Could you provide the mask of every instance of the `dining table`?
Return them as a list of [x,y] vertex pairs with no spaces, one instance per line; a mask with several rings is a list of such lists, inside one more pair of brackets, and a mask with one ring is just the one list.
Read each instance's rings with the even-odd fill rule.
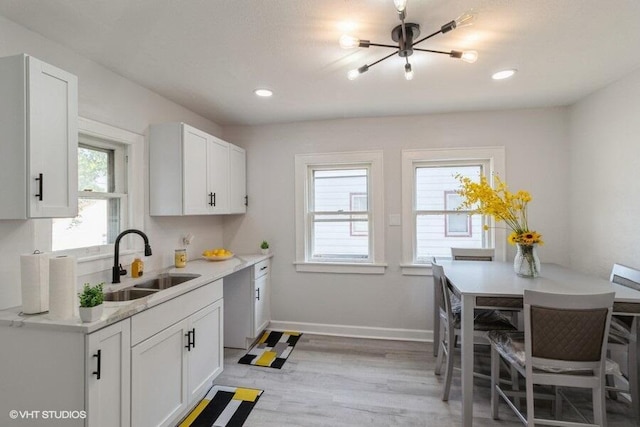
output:
[[[460,297],[462,306],[461,319],[461,357],[462,423],[463,427],[471,427],[473,423],[474,317],[474,310],[479,307],[490,306],[491,300],[522,298],[525,290],[564,294],[594,294],[615,291],[613,313],[640,317],[640,291],[612,283],[607,279],[552,263],[542,263],[538,277],[519,277],[514,271],[513,263],[495,261],[491,262],[481,261],[457,261],[441,260],[441,264],[453,290]],[[635,342],[630,344],[638,346],[640,341],[637,336]]]

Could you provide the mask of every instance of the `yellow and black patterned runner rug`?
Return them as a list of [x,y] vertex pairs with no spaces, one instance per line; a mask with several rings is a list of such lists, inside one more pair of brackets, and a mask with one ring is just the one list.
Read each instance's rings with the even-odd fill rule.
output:
[[244,423],[264,390],[214,385],[200,402],[182,422],[177,427],[241,427]]
[[283,332],[273,331],[265,331],[256,344],[240,359],[238,363],[259,366],[275,368],[280,369],[288,358],[302,334],[298,332],[287,331]]

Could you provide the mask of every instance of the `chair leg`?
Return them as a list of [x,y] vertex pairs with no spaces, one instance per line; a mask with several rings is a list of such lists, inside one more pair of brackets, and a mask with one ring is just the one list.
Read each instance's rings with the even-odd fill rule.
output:
[[435,375],[439,375],[441,374],[442,366],[444,359],[444,345],[445,345],[443,341],[439,340],[437,344],[437,356],[435,368],[435,372],[434,370]]
[[640,387],[638,374],[640,370],[640,360],[638,360],[640,343],[638,325],[638,317],[634,317],[632,322],[630,334],[631,338],[628,347],[628,352],[627,357],[628,363],[628,376],[632,410],[637,422],[640,422]]
[[453,345],[455,339],[454,337],[453,328],[447,327],[445,331],[447,338],[446,347],[446,355],[445,382],[442,398],[443,401],[448,401],[451,385],[453,373],[454,361],[455,349]]
[[498,411],[499,405],[499,397],[496,388],[499,384],[500,360],[500,356],[496,349],[492,345],[491,350],[491,413],[492,419],[499,419],[499,415]]
[[435,306],[434,309],[433,343],[434,343],[433,348],[433,353],[434,357],[437,357],[439,352],[441,327],[440,322],[439,307]]
[[592,393],[593,409],[594,423],[602,427],[606,427],[607,425],[605,407],[605,400],[604,375],[600,375],[602,380],[593,388]]
[[526,388],[527,421],[527,426],[531,427],[535,427],[534,421],[535,417],[534,410],[534,400],[533,383],[532,379],[527,377],[525,382],[526,384],[525,388]]

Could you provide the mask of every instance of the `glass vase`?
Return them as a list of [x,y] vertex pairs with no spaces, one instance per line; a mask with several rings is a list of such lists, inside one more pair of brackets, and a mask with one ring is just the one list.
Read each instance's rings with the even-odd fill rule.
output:
[[519,277],[529,277],[531,278],[536,277],[540,274],[540,261],[538,257],[535,244],[531,245],[517,244],[517,252],[514,261],[514,270]]

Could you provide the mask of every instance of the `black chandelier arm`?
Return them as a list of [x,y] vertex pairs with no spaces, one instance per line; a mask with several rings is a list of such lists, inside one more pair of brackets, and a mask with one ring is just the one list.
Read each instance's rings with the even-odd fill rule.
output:
[[369,42],[367,47],[369,46],[384,47],[396,49],[398,49],[398,46],[396,45],[391,45],[383,44],[373,43]]
[[367,69],[389,58],[397,54],[397,52],[394,52],[390,54],[370,64],[366,65]]
[[431,53],[444,54],[450,56],[451,56],[452,52],[451,51],[445,52],[447,51],[442,51],[426,49],[415,48],[412,50],[418,51]]
[[418,40],[413,43],[414,47],[417,43],[418,44],[439,34],[442,33],[442,29],[441,29]]

